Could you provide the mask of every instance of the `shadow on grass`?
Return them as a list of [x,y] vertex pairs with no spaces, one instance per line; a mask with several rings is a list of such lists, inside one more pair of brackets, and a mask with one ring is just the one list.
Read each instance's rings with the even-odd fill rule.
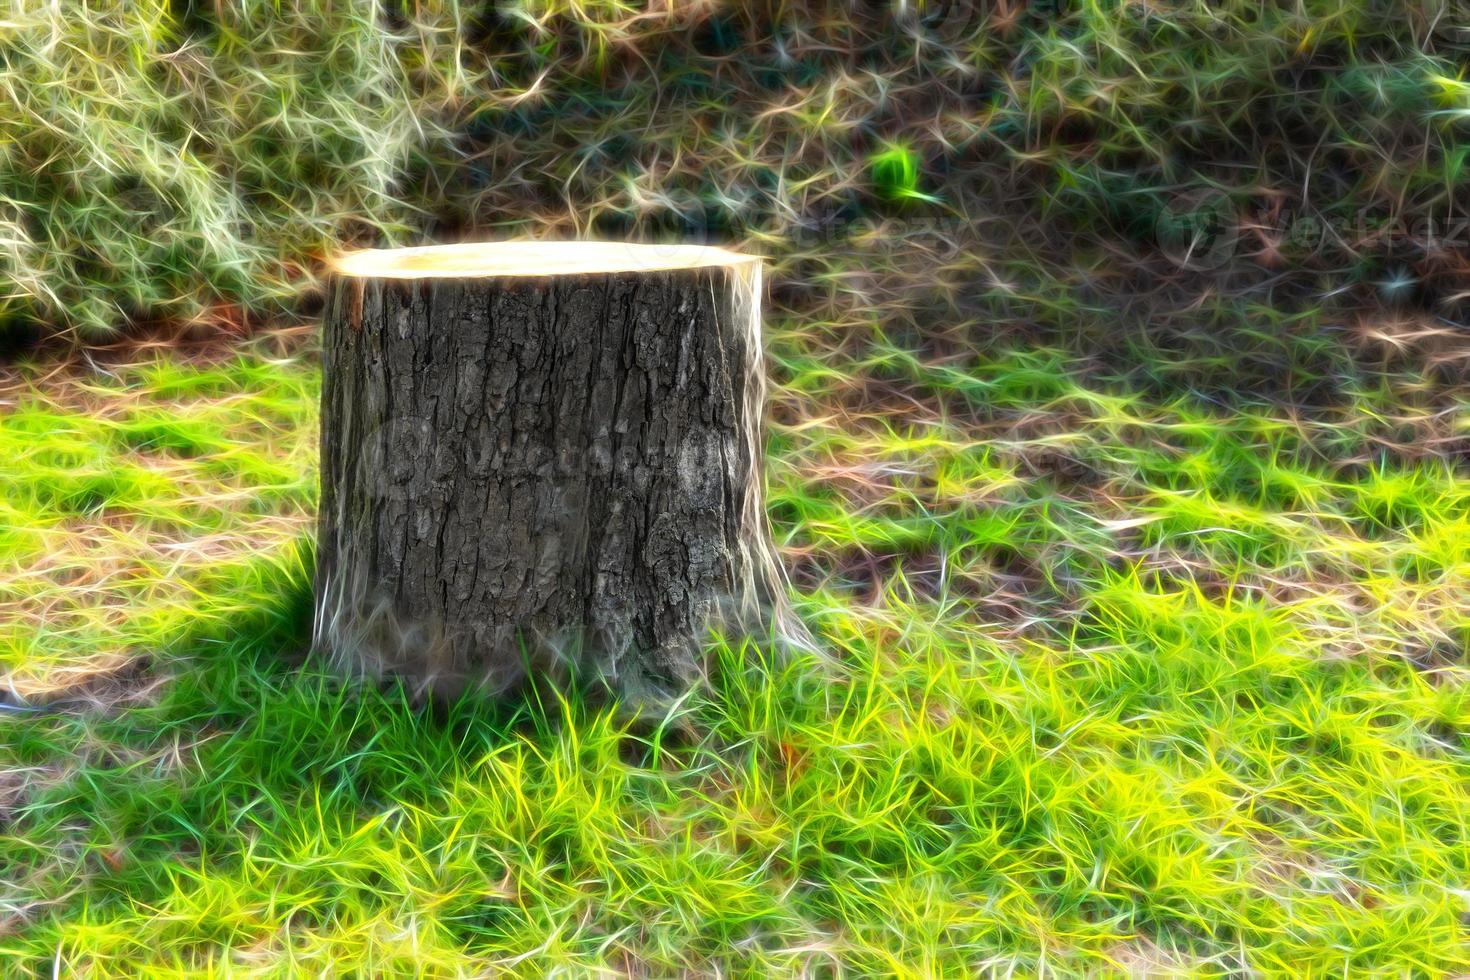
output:
[[202,887],[211,874],[244,881],[260,844],[271,860],[287,860],[293,848],[317,849],[322,855],[378,815],[407,808],[433,810],[447,798],[452,782],[517,733],[555,724],[542,707],[523,697],[493,700],[468,696],[452,704],[418,706],[401,687],[343,682],[307,654],[312,601],[309,545],[282,561],[279,556],[241,564],[231,601],[249,598],[249,613],[203,620],[189,633],[164,640],[148,672],[157,696],[115,712],[72,712],[0,717],[0,809],[0,862],[19,911],[0,927],[23,941],[28,927],[53,932],[167,904],[190,879]]

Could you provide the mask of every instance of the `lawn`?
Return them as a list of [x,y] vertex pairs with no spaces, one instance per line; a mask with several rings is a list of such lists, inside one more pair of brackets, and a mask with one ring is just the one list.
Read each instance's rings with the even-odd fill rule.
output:
[[943,355],[887,339],[827,348],[784,321],[774,325],[768,504],[801,611],[819,649],[781,657],[759,642],[712,638],[709,685],[654,728],[629,729],[612,711],[534,697],[417,709],[398,691],[337,683],[307,654],[318,380],[309,333],[281,332],[226,350],[127,348],[77,362],[8,368],[0,395],[0,660],[9,692],[0,716],[0,973],[97,976],[609,974],[810,974],[1429,975],[1470,971],[1470,768],[1466,646],[1470,633],[1470,480],[1444,450],[1470,429],[1470,396],[1430,408],[1390,386],[1358,390],[1312,414],[1247,400],[1231,407],[1110,376],[1060,348],[1021,345]]
[[[1045,0],[638,4],[622,0],[18,0],[0,26],[0,449],[0,976],[117,976],[1470,976],[1470,249],[1465,222],[1470,4],[1381,0]],[[318,330],[324,257],[345,247],[525,237],[723,244],[767,256],[768,509],[811,649],[779,651],[759,638],[710,637],[707,682],[655,725],[550,692],[419,707],[403,691],[336,680],[309,649],[317,474]]]

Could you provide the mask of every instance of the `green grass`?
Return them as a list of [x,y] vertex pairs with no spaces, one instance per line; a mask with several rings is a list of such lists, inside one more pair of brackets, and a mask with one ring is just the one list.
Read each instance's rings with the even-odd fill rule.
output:
[[[886,342],[815,359],[788,329],[775,337],[780,385],[771,442],[771,512],[807,618],[826,652],[777,663],[761,645],[714,644],[710,685],[655,731],[633,731],[577,702],[481,702],[419,712],[397,691],[342,687],[306,658],[317,376],[310,360],[253,351],[209,364],[143,359],[94,374],[18,382],[1,392],[0,663],[15,690],[51,711],[0,713],[0,953],[7,975],[447,975],[583,973],[876,974],[1432,975],[1470,971],[1466,643],[1470,602],[1470,480],[1459,468],[1384,440],[1415,419],[1388,417],[1389,395],[1369,392],[1315,420],[1263,405],[1228,411],[1106,382],[1062,351],[1039,348],[942,360]],[[1433,423],[1463,430],[1470,404]]]

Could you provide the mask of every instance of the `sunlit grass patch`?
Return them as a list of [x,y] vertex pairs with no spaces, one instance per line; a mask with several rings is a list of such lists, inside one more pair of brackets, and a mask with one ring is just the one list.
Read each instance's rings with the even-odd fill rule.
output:
[[213,591],[232,580],[228,569],[255,555],[278,552],[301,537],[312,517],[315,373],[304,361],[267,363],[257,354],[242,354],[235,363],[202,368],[157,357],[111,367],[110,373],[44,379],[17,368],[4,387],[14,407],[0,415],[0,454],[7,460],[5,548],[0,554],[0,668],[10,693],[25,698],[60,697],[81,680],[116,669],[229,600]]

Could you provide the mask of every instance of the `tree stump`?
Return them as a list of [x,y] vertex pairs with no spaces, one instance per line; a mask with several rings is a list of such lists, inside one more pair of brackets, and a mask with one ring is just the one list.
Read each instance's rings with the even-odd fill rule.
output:
[[418,691],[453,696],[468,686],[501,692],[535,675],[594,681],[634,706],[663,700],[687,690],[701,675],[700,653],[712,627],[780,631],[785,620],[785,581],[770,544],[762,491],[761,430],[764,390],[760,328],[760,260],[711,247],[512,242],[353,252],[336,261],[325,318],[320,507],[314,645],[351,673],[401,676]]

